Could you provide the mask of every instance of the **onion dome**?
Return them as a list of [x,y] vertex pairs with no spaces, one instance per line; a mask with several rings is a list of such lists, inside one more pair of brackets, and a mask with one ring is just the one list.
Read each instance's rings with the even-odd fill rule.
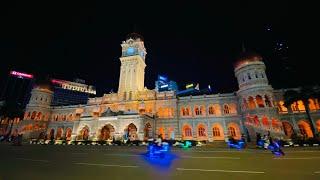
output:
[[263,62],[262,59],[263,59],[258,53],[252,52],[244,52],[240,54],[237,59],[236,64],[235,62],[234,67],[235,69],[241,66],[254,62]]

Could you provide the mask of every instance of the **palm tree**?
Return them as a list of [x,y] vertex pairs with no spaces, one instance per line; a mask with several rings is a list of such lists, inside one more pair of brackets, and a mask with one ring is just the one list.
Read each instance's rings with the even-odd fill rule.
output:
[[316,134],[315,128],[313,124],[311,114],[310,116],[309,99],[312,98],[319,98],[320,90],[319,92],[320,88],[317,86],[313,87],[307,86],[303,87],[302,87],[297,90],[287,90],[284,94],[284,105],[288,108],[290,108],[291,104],[300,100],[302,101],[306,111],[307,116],[313,135],[317,135]]

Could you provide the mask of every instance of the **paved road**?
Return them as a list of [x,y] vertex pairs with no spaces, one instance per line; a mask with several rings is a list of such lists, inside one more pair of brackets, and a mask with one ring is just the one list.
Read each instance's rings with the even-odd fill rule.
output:
[[240,151],[221,148],[215,148],[199,147],[186,150],[172,147],[170,155],[163,160],[151,160],[143,155],[146,151],[146,147],[89,146],[37,145],[25,145],[17,147],[6,144],[0,144],[0,180],[61,180],[94,180],[105,179],[120,180],[150,179],[155,180],[159,179],[163,180],[176,179],[186,180],[193,179],[198,180],[205,179],[238,180],[263,179],[274,180],[278,179],[293,180],[305,180],[320,179],[320,148],[285,148],[286,156],[277,158],[269,152],[263,150],[249,149]]

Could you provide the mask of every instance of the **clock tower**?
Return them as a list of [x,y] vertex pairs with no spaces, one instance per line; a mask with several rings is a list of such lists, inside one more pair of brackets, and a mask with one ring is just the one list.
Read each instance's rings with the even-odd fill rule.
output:
[[136,95],[138,91],[142,91],[144,88],[144,77],[146,64],[145,63],[146,51],[143,40],[142,36],[136,33],[132,33],[127,36],[126,41],[123,41],[121,45],[122,49],[122,55],[120,58],[121,64],[120,71],[119,84],[118,93],[122,100],[132,100],[136,99]]

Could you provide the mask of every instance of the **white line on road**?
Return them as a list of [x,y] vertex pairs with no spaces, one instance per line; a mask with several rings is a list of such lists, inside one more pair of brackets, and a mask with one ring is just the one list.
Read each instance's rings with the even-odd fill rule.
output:
[[262,174],[266,172],[256,171],[247,171],[231,170],[227,170],[211,169],[189,169],[181,168],[177,168],[178,171],[194,171],[209,172],[221,172],[236,173],[242,173],[257,174]]
[[129,168],[136,168],[140,166],[137,166],[123,165],[119,165],[105,164],[99,164],[85,163],[73,163],[77,165],[81,165],[96,166],[110,167],[114,167]]
[[320,157],[298,157],[286,158],[281,157],[277,158],[273,158],[273,159],[282,160],[305,160],[312,159],[310,160],[315,159],[320,159]]
[[16,159],[28,161],[41,162],[50,162],[47,160],[42,160],[32,159],[20,158],[16,158]]
[[182,156],[182,158],[187,158],[202,159],[241,159],[238,157],[227,157],[223,156],[217,157],[212,157],[208,156],[210,157],[206,156]]

